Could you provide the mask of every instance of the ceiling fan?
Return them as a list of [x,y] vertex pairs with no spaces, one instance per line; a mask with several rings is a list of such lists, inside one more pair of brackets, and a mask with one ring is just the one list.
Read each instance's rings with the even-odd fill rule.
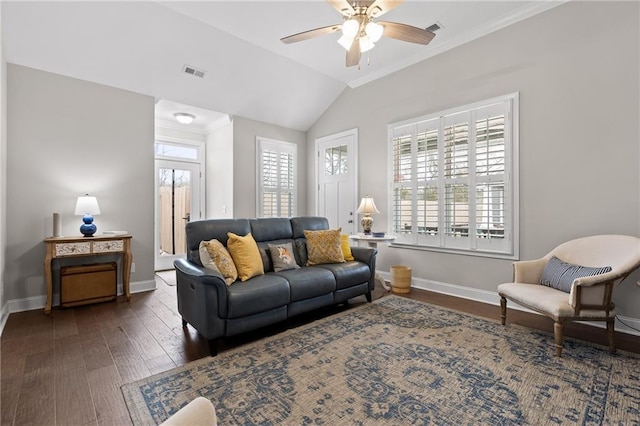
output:
[[374,21],[379,17],[400,5],[405,0],[327,0],[336,10],[342,14],[344,19],[343,23],[314,29],[288,36],[281,39],[285,44],[289,44],[333,33],[342,30],[342,35],[338,42],[347,50],[346,59],[346,66],[351,67],[359,64],[362,53],[372,49],[377,41],[384,35],[398,40],[425,45],[429,43],[435,35],[432,31],[405,24],[385,21]]

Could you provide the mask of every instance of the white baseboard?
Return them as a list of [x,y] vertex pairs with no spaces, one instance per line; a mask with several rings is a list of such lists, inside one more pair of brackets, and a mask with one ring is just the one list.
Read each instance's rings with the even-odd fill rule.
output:
[[[495,305],[499,305],[499,297],[497,293],[485,290],[478,289],[452,284],[412,277],[412,282],[411,287],[475,301]],[[640,319],[617,315],[615,326],[616,331],[634,335],[640,336]],[[539,315],[541,314],[514,303],[510,303],[509,308]],[[601,328],[607,328],[603,322],[591,322],[581,321],[581,323]],[[386,281],[390,281],[391,273],[384,271],[377,271]]]
[[[43,309],[46,304],[46,295],[40,295],[26,298],[9,300],[2,309],[1,314],[1,320],[0,324],[2,330],[10,313],[20,312],[39,309]],[[156,288],[155,280],[148,280],[144,281],[139,281],[130,283],[130,291],[132,294],[155,290]],[[57,306],[60,302],[60,296],[58,292],[53,294],[52,306]],[[122,284],[118,284],[117,292],[118,296],[124,294],[122,287]]]

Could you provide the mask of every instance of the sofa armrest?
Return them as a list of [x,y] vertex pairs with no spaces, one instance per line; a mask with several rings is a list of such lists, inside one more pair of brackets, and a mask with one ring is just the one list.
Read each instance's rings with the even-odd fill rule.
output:
[[378,250],[374,248],[362,247],[351,247],[351,251],[354,258],[357,261],[363,262],[371,267],[375,270],[375,262]]
[[[178,302],[178,308],[184,319],[193,325],[199,325],[208,321],[208,329],[220,327],[211,324],[216,319],[227,318],[227,285],[223,277],[219,272],[196,265],[185,259],[176,259],[173,264],[176,270]],[[207,329],[201,325],[200,328],[196,327],[203,335],[208,334],[203,331]]]
[[204,283],[209,283],[213,285],[217,282],[221,281],[226,285],[224,278],[219,272],[211,269],[207,269],[181,258],[174,261],[174,265],[175,269],[190,277],[200,279]]
[[376,264],[376,258],[378,251],[376,248],[362,247],[351,247],[352,254],[355,260],[364,263],[368,265],[370,270],[371,274],[369,281],[369,290],[371,291],[375,288]]

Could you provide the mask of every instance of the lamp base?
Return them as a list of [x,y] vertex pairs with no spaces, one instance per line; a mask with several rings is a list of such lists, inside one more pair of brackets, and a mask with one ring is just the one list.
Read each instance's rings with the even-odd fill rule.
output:
[[83,223],[80,228],[80,232],[86,237],[91,237],[96,233],[97,229],[96,225],[92,223],[93,221],[93,216],[89,215],[84,215],[83,218]]
[[366,214],[361,220],[361,224],[363,228],[363,233],[366,235],[370,235],[373,224],[373,219],[370,215]]

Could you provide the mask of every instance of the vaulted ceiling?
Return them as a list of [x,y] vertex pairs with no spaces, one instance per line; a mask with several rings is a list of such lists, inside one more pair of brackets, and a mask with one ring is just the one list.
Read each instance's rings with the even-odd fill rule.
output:
[[[558,5],[561,1],[407,1],[385,15],[383,19],[424,28],[436,23],[441,27],[430,45],[424,46],[383,37],[370,52],[364,54],[359,69],[345,67],[345,50],[337,43],[338,33],[289,45],[282,44],[280,38],[314,28],[341,23],[343,17],[325,1],[235,1],[122,2],[98,1],[76,2],[1,2],[4,51],[7,62],[43,70],[153,96],[164,105],[186,105],[232,115],[237,115],[294,129],[306,131],[345,88],[359,86]],[[185,65],[206,72],[202,78],[184,73]]]

